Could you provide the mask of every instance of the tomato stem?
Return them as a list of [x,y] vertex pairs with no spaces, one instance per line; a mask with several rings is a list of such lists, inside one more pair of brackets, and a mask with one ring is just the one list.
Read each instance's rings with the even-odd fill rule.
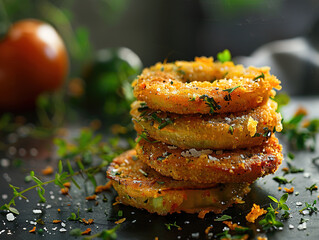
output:
[[10,22],[9,17],[6,10],[5,5],[3,0],[0,0],[0,38],[4,38],[2,37],[5,36],[8,31],[11,24],[11,20]]

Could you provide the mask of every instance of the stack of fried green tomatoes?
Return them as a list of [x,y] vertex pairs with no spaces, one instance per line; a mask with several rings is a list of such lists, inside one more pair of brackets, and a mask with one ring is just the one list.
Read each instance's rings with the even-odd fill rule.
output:
[[214,61],[213,58],[199,57],[192,61],[177,61],[173,63],[159,63],[147,69],[133,82],[134,94],[138,100],[131,105],[131,113],[138,136],[136,148],[126,152],[113,160],[107,173],[118,195],[118,202],[163,215],[176,212],[199,213],[199,217],[204,217],[207,212],[221,213],[230,206],[242,203],[245,196],[250,190],[250,185],[258,178],[275,172],[282,161],[282,149],[274,132],[282,130],[281,115],[276,112],[277,103],[270,99],[276,95],[274,89],[280,90],[280,81],[269,73],[269,67],[258,68],[236,65],[230,61],[224,62]]

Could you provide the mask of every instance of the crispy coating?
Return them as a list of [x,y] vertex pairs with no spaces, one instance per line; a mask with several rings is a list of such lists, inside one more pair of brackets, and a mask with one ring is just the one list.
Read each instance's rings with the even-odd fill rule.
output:
[[[170,144],[177,146],[183,149],[191,148],[202,149],[208,148],[211,149],[232,149],[243,148],[260,145],[268,139],[275,128],[279,133],[282,129],[280,113],[276,113],[277,103],[270,99],[266,104],[249,111],[241,113],[211,115],[207,114],[203,115],[201,114],[183,115],[166,112],[157,111],[150,109],[142,102],[133,102],[132,107],[131,114],[133,118],[134,126],[138,134],[142,134],[143,130],[152,138]],[[257,126],[251,123],[251,119],[257,123]]]
[[140,159],[148,165],[163,175],[172,177],[177,180],[188,180],[201,183],[220,182],[218,183],[243,182],[253,182],[258,178],[275,172],[282,161],[283,157],[281,152],[282,148],[275,136],[271,136],[263,145],[251,148],[228,151],[217,150],[217,151],[207,149],[198,151],[194,149],[184,150],[159,142],[151,143],[144,140],[141,140],[136,147],[137,154]]
[[107,175],[111,180],[114,188],[118,193],[118,201],[124,204],[144,209],[152,213],[156,213],[160,215],[165,215],[169,213],[179,212],[183,211],[189,213],[209,212],[220,213],[235,203],[243,203],[242,198],[250,191],[249,184],[245,183],[221,184],[217,183],[201,184],[188,181],[177,181],[161,175],[145,164],[139,159],[137,159],[135,150],[130,150],[115,158],[108,168]]
[[[189,114],[200,113],[204,114],[216,112],[220,113],[231,112],[240,112],[255,108],[266,102],[270,96],[274,96],[274,88],[278,90],[281,88],[279,79],[269,73],[270,67],[265,67],[259,68],[251,67],[245,68],[241,65],[236,65],[232,62],[228,62],[222,63],[213,61],[213,58],[208,58],[202,57],[196,58],[194,62],[178,61],[174,63],[158,63],[154,66],[144,69],[143,73],[133,82],[134,92],[135,97],[141,101],[145,101],[151,109],[172,112],[180,114]],[[233,87],[234,91],[230,92]]]

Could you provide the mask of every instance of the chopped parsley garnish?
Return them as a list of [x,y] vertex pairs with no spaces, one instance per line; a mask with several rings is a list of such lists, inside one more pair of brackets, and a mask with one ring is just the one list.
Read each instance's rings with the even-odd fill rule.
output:
[[176,220],[173,224],[171,223],[166,223],[165,225],[169,231],[170,230],[171,230],[172,227],[181,228],[181,227],[176,224]]
[[283,223],[277,220],[276,217],[276,212],[280,211],[281,209],[285,211],[282,217],[285,216],[286,218],[288,214],[289,217],[289,213],[288,212],[289,208],[286,204],[288,197],[288,193],[286,193],[282,195],[282,197],[278,200],[272,196],[268,196],[270,199],[276,203],[277,203],[277,208],[274,209],[271,204],[267,209],[267,213],[263,219],[259,221],[259,224],[262,226],[264,230],[270,230],[268,229],[274,228],[283,227]]
[[199,98],[205,101],[206,102],[206,106],[207,104],[210,108],[210,113],[212,114],[217,110],[221,108],[221,106],[217,104],[217,103],[214,99],[213,97],[209,97],[209,96],[205,94],[205,95],[200,96]]
[[284,193],[278,201],[275,197],[269,195],[268,197],[274,202],[278,204],[277,208],[276,209],[280,210],[282,209],[287,211],[288,209],[289,211],[289,207],[285,204],[287,201],[288,197],[288,193],[285,193],[285,195]]
[[229,132],[232,136],[234,131],[233,127],[234,126],[229,126]]
[[290,153],[288,153],[287,156],[287,166],[288,166],[287,168],[283,168],[283,170],[285,173],[286,174],[290,173],[294,174],[292,173],[297,173],[304,172],[304,169],[302,168],[298,168],[293,165],[292,166],[292,161],[294,158],[294,154]]
[[213,220],[215,221],[222,221],[231,220],[232,218],[232,217],[228,215],[224,215],[219,218]]
[[308,190],[312,193],[314,191],[318,189],[317,185],[315,183],[309,187],[306,187],[306,190]]
[[152,113],[151,117],[159,123],[163,122],[162,121],[161,118],[158,117],[156,113]]
[[265,79],[263,78],[265,78],[264,73],[261,73],[260,75],[254,78],[254,81],[256,81],[261,78]]
[[217,55],[218,62],[219,61],[222,63],[229,61],[231,61],[231,54],[229,50],[227,49],[226,48],[223,52],[219,52]]
[[124,211],[120,210],[118,212],[118,217],[122,217],[123,216],[123,212]]
[[240,87],[240,85],[237,86],[229,89],[221,90],[227,92],[230,94],[236,89]]
[[317,207],[315,206],[317,202],[318,201],[314,200],[313,204],[308,204],[306,201],[305,204],[307,206],[302,209],[298,211],[302,213],[304,210],[309,210],[309,214],[311,215],[313,213],[317,213],[318,211]]
[[291,183],[293,180],[294,179],[290,180],[290,181],[285,178],[280,176],[275,176],[277,177],[273,177],[273,180],[279,183],[280,184],[284,184]]
[[168,125],[173,123],[173,121],[171,119],[167,118],[163,120],[165,121],[161,123],[158,127],[159,131],[160,130],[162,129]]
[[142,138],[143,139],[148,142],[152,143],[159,142],[155,140],[153,141],[152,141],[149,139],[146,131],[144,131],[140,134],[137,135],[139,136],[138,139],[136,141],[138,144]]

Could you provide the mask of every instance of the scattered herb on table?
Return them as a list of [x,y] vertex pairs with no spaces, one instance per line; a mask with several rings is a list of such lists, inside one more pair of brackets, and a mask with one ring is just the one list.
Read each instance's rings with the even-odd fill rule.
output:
[[173,224],[171,223],[166,223],[165,225],[168,230],[171,230],[172,227],[174,227],[178,229],[181,229],[181,227],[176,224],[176,220]]
[[231,216],[227,215],[223,215],[219,218],[213,220],[216,221],[223,221],[230,220],[233,218]]

